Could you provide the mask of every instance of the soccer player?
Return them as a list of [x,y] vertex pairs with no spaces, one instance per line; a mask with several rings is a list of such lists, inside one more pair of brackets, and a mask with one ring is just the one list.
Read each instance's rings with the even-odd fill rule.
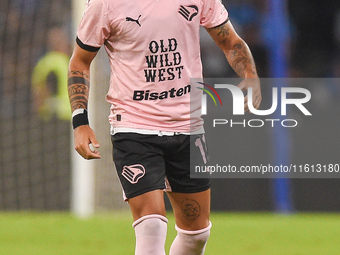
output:
[[[136,238],[135,255],[163,255],[167,229],[167,222],[163,193],[166,189],[173,208],[176,222],[177,235],[170,249],[170,255],[190,255],[203,254],[210,232],[211,224],[209,220],[210,206],[210,178],[190,179],[190,143],[198,146],[192,146],[192,156],[201,165],[207,162],[203,123],[200,114],[201,90],[191,86],[189,78],[202,78],[202,72],[199,42],[199,27],[204,26],[223,51],[230,64],[240,77],[253,79],[245,79],[238,85],[242,90],[252,86],[254,107],[258,108],[261,101],[260,86],[253,58],[247,45],[236,33],[228,17],[228,12],[219,0],[177,0],[173,1],[159,0],[89,0],[77,33],[76,45],[69,66],[69,82],[68,86],[71,105],[76,151],[86,159],[98,159],[102,156],[98,151],[99,145],[87,118],[87,109],[90,81],[90,65],[100,47],[104,45],[110,61],[111,69],[111,77],[107,100],[111,105],[110,119],[114,162],[122,186],[124,195],[130,206],[134,221],[133,225]],[[96,148],[91,150],[89,144]]]

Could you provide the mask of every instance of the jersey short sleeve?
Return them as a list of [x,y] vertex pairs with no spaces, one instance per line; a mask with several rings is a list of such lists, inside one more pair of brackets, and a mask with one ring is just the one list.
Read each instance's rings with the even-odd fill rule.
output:
[[105,41],[110,35],[110,25],[108,19],[108,9],[103,0],[88,0],[83,16],[77,31],[77,44],[82,48],[89,51],[94,51],[98,50]]
[[202,13],[200,22],[201,26],[205,27],[206,28],[210,28],[215,27],[220,25],[228,20],[228,13],[226,9],[222,3],[221,0],[202,0],[203,5],[202,9]]

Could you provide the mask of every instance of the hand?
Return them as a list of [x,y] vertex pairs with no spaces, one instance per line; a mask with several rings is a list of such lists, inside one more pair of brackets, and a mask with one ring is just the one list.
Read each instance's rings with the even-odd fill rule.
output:
[[[262,100],[261,91],[260,80],[257,78],[247,78],[243,80],[237,87],[244,91],[247,91],[248,88],[252,88],[252,99],[253,107],[257,110],[260,106]],[[248,105],[248,95],[246,95],[244,102],[244,107],[245,111],[249,111],[250,112]]]
[[89,146],[91,143],[94,148],[99,148],[99,144],[96,139],[96,137],[92,129],[87,125],[83,125],[78,127],[74,130],[75,150],[85,159],[100,159],[101,157],[100,153],[95,149],[93,152]]

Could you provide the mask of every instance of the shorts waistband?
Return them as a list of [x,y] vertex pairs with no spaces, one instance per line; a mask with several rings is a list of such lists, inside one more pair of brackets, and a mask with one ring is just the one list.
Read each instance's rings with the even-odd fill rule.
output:
[[158,130],[138,129],[134,128],[116,127],[111,127],[110,133],[113,135],[117,133],[135,133],[149,135],[167,136],[184,135],[191,135],[202,134],[204,133],[204,129],[203,127],[196,131],[188,133],[184,132],[178,132],[162,131]]

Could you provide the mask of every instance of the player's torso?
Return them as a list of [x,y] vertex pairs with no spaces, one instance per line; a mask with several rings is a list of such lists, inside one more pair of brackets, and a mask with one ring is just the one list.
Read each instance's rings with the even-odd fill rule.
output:
[[129,1],[123,0],[110,1],[110,14],[108,17],[111,23],[111,35],[106,44],[112,55],[113,61],[115,65],[123,64],[127,65],[138,73],[138,77],[146,83],[169,83],[184,78],[192,68],[189,63],[197,63],[199,56],[199,47],[200,1],[194,0],[133,0]]
[[107,99],[113,106],[110,121],[115,126],[130,126],[148,128],[154,128],[158,125],[161,130],[176,129],[172,127],[185,124],[176,124],[176,121],[190,120],[190,97],[194,91],[190,84],[190,78],[197,78],[202,76],[199,42],[200,14],[200,0],[116,0],[112,1],[103,0],[109,2],[109,10],[108,19],[110,23],[111,33],[105,44],[110,59],[112,71],[111,84]]
[[109,13],[108,18],[111,23],[111,33],[105,44],[110,58],[112,69],[112,79],[110,89],[107,97],[108,101],[118,109],[131,112],[131,116],[141,115],[145,116],[149,114],[160,119],[181,119],[185,114],[187,119],[190,111],[190,96],[192,89],[190,83],[190,78],[196,78],[201,76],[202,70],[200,58],[199,40],[200,14],[200,1],[196,0],[116,0],[112,1],[104,0],[109,2]]

